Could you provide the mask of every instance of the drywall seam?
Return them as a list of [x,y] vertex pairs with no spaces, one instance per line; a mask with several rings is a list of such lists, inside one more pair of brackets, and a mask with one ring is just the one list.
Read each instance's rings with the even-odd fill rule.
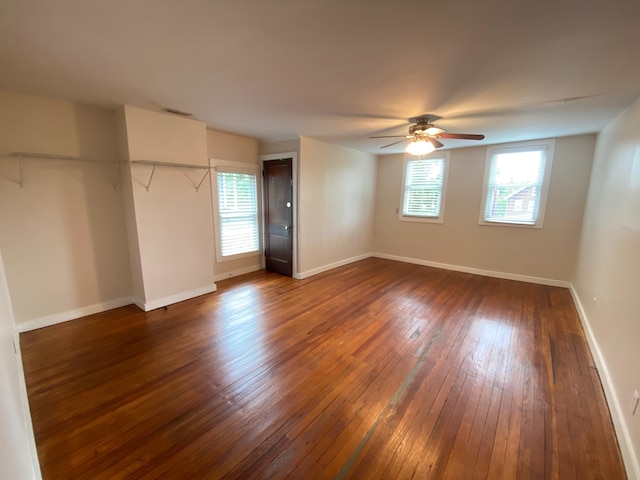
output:
[[122,298],[95,304],[77,309],[51,314],[24,322],[17,325],[18,331],[21,333],[69,321],[90,315],[102,312],[134,303],[132,297],[124,297]]
[[218,289],[215,283],[214,284],[196,289],[172,295],[147,302],[144,303],[142,308],[145,312],[179,302],[214,292]]
[[524,275],[507,273],[474,268],[429,261],[381,253],[374,253],[369,256],[385,259],[426,266],[455,271],[491,277],[537,284],[567,288],[570,288],[570,283],[565,281]]
[[623,411],[618,397],[614,388],[614,383],[607,367],[605,359],[599,346],[581,301],[573,285],[574,284],[570,284],[570,291],[580,319],[585,332],[587,340],[599,373],[610,412],[623,459],[629,480],[640,480],[640,463],[634,452],[631,437],[623,416]]

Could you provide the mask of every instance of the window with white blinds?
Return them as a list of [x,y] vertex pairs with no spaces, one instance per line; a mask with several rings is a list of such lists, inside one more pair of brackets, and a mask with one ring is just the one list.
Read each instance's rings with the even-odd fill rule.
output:
[[541,227],[545,208],[554,146],[553,142],[536,143],[529,142],[522,144],[503,146],[488,149],[483,200],[483,207],[480,220],[482,224],[511,224],[537,227]]
[[239,173],[224,171],[217,171],[217,178],[220,254],[225,257],[259,251],[259,228],[257,190],[257,175],[253,173]]
[[437,155],[419,159],[409,158],[405,159],[404,179],[402,191],[402,211],[400,215],[400,220],[442,222],[444,205],[446,177],[448,164],[448,151]]

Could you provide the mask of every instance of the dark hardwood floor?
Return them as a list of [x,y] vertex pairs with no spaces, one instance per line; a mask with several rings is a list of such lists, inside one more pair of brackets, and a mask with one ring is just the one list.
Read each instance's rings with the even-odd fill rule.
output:
[[218,283],[218,292],[145,314],[133,305],[20,335],[39,458],[45,479],[192,479],[252,478],[459,479],[483,478],[626,479],[601,384],[568,290],[435,269],[379,259],[368,259],[301,281],[266,272],[258,272]]

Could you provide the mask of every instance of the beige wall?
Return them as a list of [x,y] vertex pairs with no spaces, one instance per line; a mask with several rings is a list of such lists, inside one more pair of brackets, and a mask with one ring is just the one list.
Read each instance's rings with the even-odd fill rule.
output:
[[295,140],[279,141],[281,142],[263,143],[259,144],[259,155],[265,155],[276,154],[290,152],[299,152],[300,146],[300,139],[293,139]]
[[495,272],[569,282],[573,275],[581,223],[591,167],[595,137],[587,135],[557,138],[544,225],[542,229],[502,226],[487,226],[478,224],[486,156],[486,146],[451,150],[450,162],[443,224],[423,223],[399,221],[395,210],[400,207],[403,155],[378,156],[374,248],[376,253]]
[[[53,160],[23,160],[24,189],[4,178],[0,178],[0,241],[16,320],[22,327],[38,325],[53,318],[60,320],[81,316],[83,309],[127,300],[131,295],[130,271],[121,192],[113,189],[115,166]],[[66,102],[9,93],[0,93],[0,152],[18,151],[73,156],[90,157],[101,160],[117,160],[115,116],[111,111],[81,106]],[[18,178],[17,162],[10,160],[0,160],[0,175]]]
[[[207,130],[207,145],[208,155],[213,166],[217,160],[251,164],[257,168],[259,164],[258,151],[258,144],[257,140],[251,138],[219,132],[211,130]],[[216,279],[220,279],[229,278],[241,274],[261,269],[263,256],[261,251],[258,255],[227,261],[218,262],[216,258],[214,270]],[[213,202],[214,208],[217,208],[217,202],[214,197]],[[211,181],[215,181],[215,175],[211,175]],[[215,188],[211,189],[215,192]]]
[[0,464],[2,468],[2,478],[11,479],[30,479],[41,478],[36,455],[30,416],[26,399],[26,392],[19,354],[14,349],[14,341],[19,346],[2,258],[0,254],[0,383],[1,387],[0,392]]
[[[187,170],[157,166],[148,192],[144,186],[150,178],[152,167],[130,164],[127,178],[129,183],[124,192],[128,210],[130,245],[138,244],[140,258],[139,275],[136,271],[135,255],[133,265],[136,292],[144,292],[144,298],[136,297],[136,302],[146,309],[156,308],[214,290],[213,270],[214,254],[210,183],[205,180],[197,193],[192,182],[198,182],[205,170]],[[126,133],[126,141],[129,161],[139,160],[208,166],[206,127],[202,122],[166,114],[125,106],[123,110]]]
[[299,272],[303,277],[332,265],[338,264],[371,252],[376,169],[375,156],[345,147],[334,145],[302,136],[300,140],[298,210],[298,234]]
[[209,158],[244,163],[259,164],[258,153],[259,148],[257,140],[249,137],[242,136],[211,130],[207,130],[207,149]]
[[633,391],[640,390],[640,364],[638,360],[640,333],[640,304],[638,300],[638,289],[640,285],[640,98],[619,117],[598,135],[593,169],[586,208],[576,276],[574,286],[592,335],[594,354],[599,354],[602,364],[600,370],[605,387],[609,387],[609,401],[615,417],[621,417],[616,429],[629,442],[620,442],[629,467],[635,463],[635,477],[640,478],[638,463],[640,456],[640,410],[632,417],[630,408]]

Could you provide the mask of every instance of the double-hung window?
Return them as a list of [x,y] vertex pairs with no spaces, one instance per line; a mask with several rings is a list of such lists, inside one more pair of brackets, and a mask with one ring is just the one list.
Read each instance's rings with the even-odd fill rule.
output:
[[446,192],[446,183],[449,159],[449,152],[438,152],[422,158],[405,157],[401,200],[402,208],[399,214],[399,219],[406,221],[443,223],[444,207]]
[[215,167],[216,175],[217,199],[217,217],[216,228],[218,261],[228,260],[245,256],[256,255],[260,253],[260,244],[257,167],[253,170],[251,165],[232,166],[224,165]]
[[485,170],[485,176],[480,223],[488,225],[495,224],[507,224],[542,228],[551,171],[555,142],[550,140],[504,145],[488,148]]

